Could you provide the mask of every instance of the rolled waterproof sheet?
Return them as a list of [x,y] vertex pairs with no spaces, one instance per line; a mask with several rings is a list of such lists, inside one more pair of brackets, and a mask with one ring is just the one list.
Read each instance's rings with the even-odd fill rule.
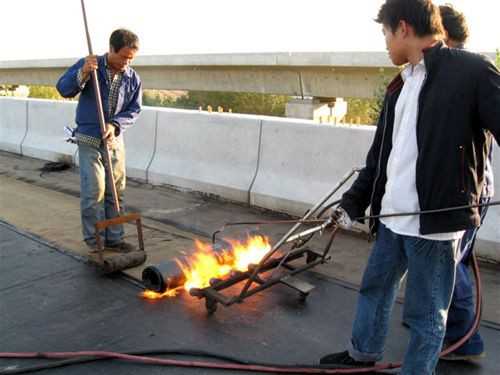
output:
[[158,264],[149,266],[144,269],[142,273],[142,280],[145,288],[159,293],[163,293],[167,290],[173,289],[184,284],[185,278],[181,268],[176,261],[172,260],[166,262],[162,262]]
[[116,255],[105,257],[103,262],[100,266],[104,273],[108,274],[120,271],[138,266],[144,263],[147,259],[147,255],[145,251],[133,251],[133,252]]
[[[178,263],[174,260],[169,260],[158,264],[149,266],[144,269],[142,273],[142,280],[145,288],[160,293],[164,293],[165,291],[173,289],[183,285],[185,281],[184,273]],[[222,256],[223,252],[231,250],[232,246],[227,242],[223,240],[218,240],[212,247],[213,252]]]

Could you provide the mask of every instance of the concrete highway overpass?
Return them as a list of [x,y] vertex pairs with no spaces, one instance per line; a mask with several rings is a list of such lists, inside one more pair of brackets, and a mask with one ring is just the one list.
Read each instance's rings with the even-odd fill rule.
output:
[[[369,98],[373,96],[377,87],[397,72],[397,68],[392,65],[385,52],[332,52],[330,53],[275,53],[241,54],[179,55],[151,56],[140,56],[133,62],[133,66],[140,73],[145,88],[149,89],[248,92],[322,98],[349,97]],[[0,62],[0,84],[16,84],[53,86],[64,70],[77,60],[73,59],[58,59],[15,61]]]

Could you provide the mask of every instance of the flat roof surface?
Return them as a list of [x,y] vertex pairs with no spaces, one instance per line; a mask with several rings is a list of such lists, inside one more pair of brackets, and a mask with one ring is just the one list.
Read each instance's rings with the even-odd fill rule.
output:
[[[220,306],[214,315],[208,315],[203,302],[184,293],[175,298],[156,301],[143,300],[138,296],[141,287],[124,276],[110,277],[100,276],[73,247],[80,239],[73,231],[79,228],[79,221],[72,216],[77,201],[77,176],[74,171],[41,175],[38,169],[44,161],[0,153],[0,316],[1,352],[104,350],[119,351],[188,349],[208,351],[255,361],[282,364],[316,364],[319,358],[326,353],[344,350],[349,339],[357,295],[356,286],[371,245],[360,237],[341,235],[335,245],[333,262],[300,276],[316,287],[303,305],[297,292],[279,284],[241,303],[226,307]],[[153,258],[170,257],[195,237],[203,238],[228,219],[239,220],[280,218],[277,214],[259,211],[245,206],[212,200],[188,193],[156,188],[131,181],[128,188],[129,202],[147,218],[148,235],[147,242]],[[439,374],[489,375],[499,373],[500,368],[495,354],[500,352],[500,327],[496,308],[499,280],[498,270],[485,267],[484,272],[486,317],[480,330],[485,341],[487,356],[478,364],[440,363]],[[100,362],[38,372],[44,374],[164,374],[165,368],[112,361]],[[398,302],[394,308],[384,362],[400,360],[403,356],[409,332],[401,326],[402,306]],[[41,363],[33,360],[0,360],[0,375],[3,369]],[[210,374],[223,372],[201,369],[169,368],[171,374]],[[274,239],[284,232],[284,227],[269,228],[269,233]],[[311,243],[312,248],[322,246],[322,241]]]
[[[306,274],[306,279],[317,287],[304,305],[300,303],[295,292],[281,286],[273,288],[241,304],[226,308],[220,307],[214,315],[208,316],[202,302],[183,293],[177,298],[152,302],[138,298],[139,287],[121,278],[98,277],[91,267],[2,222],[0,229],[2,261],[0,265],[1,282],[0,297],[1,302],[0,323],[4,351],[67,351],[90,350],[129,351],[160,349],[188,349],[213,352],[255,361],[283,364],[314,364],[323,353],[342,350],[349,337],[352,318],[356,301],[356,292],[332,279],[312,273]],[[164,368],[106,361],[39,372],[45,374],[158,374],[166,372]],[[408,334],[400,325],[401,305],[397,304],[394,311],[390,337],[387,346],[386,361],[395,361],[402,357]],[[491,374],[499,372],[496,359],[492,354],[479,365],[450,364],[439,366],[447,374]],[[499,331],[483,327],[482,333],[490,353],[500,352]],[[214,370],[171,368],[169,374],[214,373]],[[9,366],[25,366],[35,361],[17,360],[0,360],[0,369]]]

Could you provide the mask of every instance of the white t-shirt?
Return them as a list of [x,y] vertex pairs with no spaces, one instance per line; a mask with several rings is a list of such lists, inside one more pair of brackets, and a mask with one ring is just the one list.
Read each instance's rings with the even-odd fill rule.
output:
[[[419,96],[426,77],[426,69],[425,64],[423,60],[414,66],[410,64],[401,72],[404,83],[402,90],[396,104],[392,141],[393,145],[387,164],[387,180],[385,192],[381,205],[381,214],[399,213],[421,211],[416,187],[416,164],[418,155],[417,136],[416,132]],[[398,234],[434,240],[449,240],[458,239],[463,236],[464,231],[424,235],[420,234],[420,215],[413,216],[389,217],[381,219],[382,223],[392,231]]]

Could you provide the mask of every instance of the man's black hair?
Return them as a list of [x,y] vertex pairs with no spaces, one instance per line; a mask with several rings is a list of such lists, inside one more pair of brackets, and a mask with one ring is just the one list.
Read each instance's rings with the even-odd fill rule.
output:
[[420,37],[435,35],[444,34],[439,9],[431,0],[387,0],[381,7],[375,21],[389,27],[393,33],[396,31],[399,25],[400,21],[404,21],[413,27],[416,35]]
[[450,4],[446,4],[439,7],[442,19],[442,23],[444,28],[448,35],[448,38],[464,45],[469,36],[469,30],[464,14],[458,11]]
[[110,37],[109,43],[115,53],[125,47],[137,50],[139,49],[139,40],[138,36],[134,33],[126,29],[118,29],[113,31]]

